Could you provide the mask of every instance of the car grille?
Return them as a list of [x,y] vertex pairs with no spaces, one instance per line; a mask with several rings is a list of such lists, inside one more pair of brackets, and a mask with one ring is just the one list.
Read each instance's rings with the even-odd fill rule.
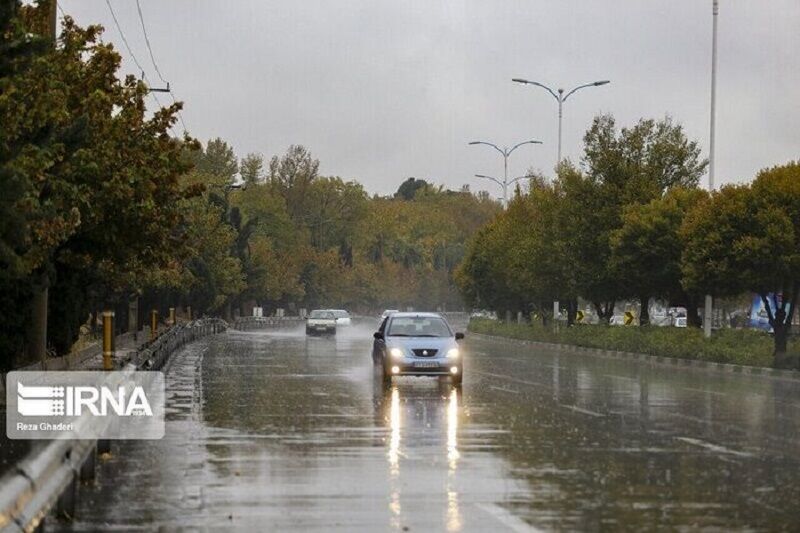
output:
[[415,356],[420,357],[434,357],[436,354],[438,350],[436,349],[414,349],[413,352]]

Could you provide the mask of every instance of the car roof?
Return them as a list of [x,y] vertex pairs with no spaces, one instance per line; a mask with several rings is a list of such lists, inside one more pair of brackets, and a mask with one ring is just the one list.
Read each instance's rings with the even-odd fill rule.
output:
[[399,312],[391,314],[392,318],[414,317],[427,318],[444,318],[441,314],[437,313],[429,312]]

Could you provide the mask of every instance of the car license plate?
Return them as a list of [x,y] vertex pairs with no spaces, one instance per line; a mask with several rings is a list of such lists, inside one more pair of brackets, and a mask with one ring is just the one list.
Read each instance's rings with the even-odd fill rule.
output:
[[425,361],[421,362],[415,362],[414,364],[414,368],[438,368],[439,364],[437,362],[431,361]]

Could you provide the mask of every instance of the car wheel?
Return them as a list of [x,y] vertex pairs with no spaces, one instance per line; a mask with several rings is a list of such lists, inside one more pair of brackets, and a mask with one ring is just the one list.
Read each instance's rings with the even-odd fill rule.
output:
[[390,384],[392,379],[392,375],[389,368],[384,364],[383,366],[382,364],[382,376],[384,384]]
[[459,387],[462,385],[463,377],[463,368],[462,370],[459,374],[452,376],[452,382],[455,386]]

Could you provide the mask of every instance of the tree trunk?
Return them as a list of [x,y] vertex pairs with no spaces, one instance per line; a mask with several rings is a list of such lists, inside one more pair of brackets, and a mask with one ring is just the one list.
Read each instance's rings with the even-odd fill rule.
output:
[[774,361],[773,366],[776,368],[792,368],[797,366],[797,362],[791,357],[787,356],[787,350],[789,331],[792,325],[788,324],[776,324],[773,325],[774,337]]
[[690,298],[686,306],[687,312],[687,325],[690,327],[700,328],[702,325],[701,319],[698,310],[697,302],[692,298]]
[[593,304],[597,313],[600,324],[608,325],[613,314],[614,308],[614,302],[606,302],[605,305],[599,302],[593,302]]
[[577,299],[569,299],[567,302],[567,325],[570,326],[574,325],[576,318],[578,308],[578,304]]
[[32,288],[31,311],[31,322],[29,326],[27,353],[27,362],[41,362],[43,366],[47,356],[47,326],[48,306],[49,278],[46,273],[41,273],[38,277],[37,281]]
[[640,296],[640,307],[639,326],[645,326],[650,324],[649,309],[649,296]]

